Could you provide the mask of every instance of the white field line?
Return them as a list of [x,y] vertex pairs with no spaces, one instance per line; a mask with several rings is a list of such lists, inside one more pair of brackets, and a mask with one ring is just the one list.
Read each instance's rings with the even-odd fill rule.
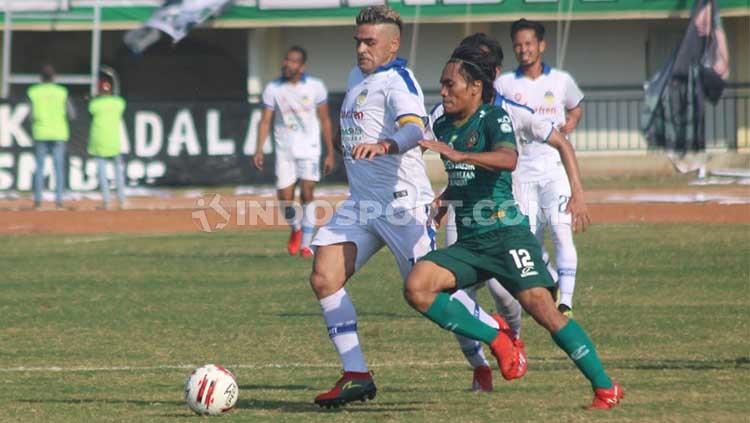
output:
[[[151,366],[36,366],[0,367],[0,373],[14,373],[27,372],[50,373],[95,372],[115,372],[171,370],[183,370],[197,368],[198,364],[166,364]],[[327,364],[283,363],[251,364],[230,364],[222,363],[223,366],[229,369],[286,369],[307,368],[311,369],[318,368],[340,368],[340,364],[336,363]],[[440,362],[385,362],[381,363],[373,362],[368,366],[374,368],[403,368],[407,367],[430,368],[460,365],[469,365],[464,361],[444,361]]]

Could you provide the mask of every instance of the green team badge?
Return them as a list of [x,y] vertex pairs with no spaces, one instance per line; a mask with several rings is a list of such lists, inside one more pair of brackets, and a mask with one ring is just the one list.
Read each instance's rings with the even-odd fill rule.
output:
[[467,148],[472,148],[476,145],[478,137],[478,135],[476,131],[472,131],[469,136],[465,144]]

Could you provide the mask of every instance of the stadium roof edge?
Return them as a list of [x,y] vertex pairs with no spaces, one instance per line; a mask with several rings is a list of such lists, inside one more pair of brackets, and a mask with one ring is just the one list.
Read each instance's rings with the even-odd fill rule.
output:
[[[282,27],[337,26],[349,26],[353,24],[353,19],[356,9],[351,8],[296,11],[285,10],[261,11],[256,8],[235,6],[219,19],[208,21],[203,27],[232,29]],[[417,19],[421,23],[507,22],[515,20],[522,16],[540,20],[555,20],[561,18],[554,3],[543,3],[544,7],[537,7],[535,12],[524,6],[523,13],[518,8],[525,5],[524,0],[506,0],[504,7],[480,8],[481,4],[473,7],[471,14],[457,13],[454,7],[446,9],[434,8],[427,14],[425,10],[420,14],[415,16],[413,7],[401,7],[404,21],[410,24]],[[690,8],[683,9],[665,8],[633,8],[593,7],[591,3],[584,3],[585,7],[574,11],[571,18],[575,21],[624,19],[628,20],[689,18]],[[154,7],[104,7],[103,12],[102,30],[127,30],[141,27],[154,11]],[[93,23],[89,20],[77,20],[21,19],[12,21],[13,30],[41,31],[68,31],[91,30]],[[750,8],[746,8],[746,0],[726,0],[721,11],[722,17],[737,17],[750,16]],[[71,9],[78,13],[90,12],[91,8],[82,7]],[[3,12],[0,12],[0,28],[4,28]],[[553,4],[555,8],[547,7]]]

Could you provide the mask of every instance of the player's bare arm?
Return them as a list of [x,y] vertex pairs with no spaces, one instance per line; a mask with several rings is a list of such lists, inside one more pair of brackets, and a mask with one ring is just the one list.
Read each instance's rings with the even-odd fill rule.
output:
[[326,156],[324,160],[324,174],[328,175],[335,169],[335,162],[334,147],[332,131],[332,125],[329,114],[329,108],[327,103],[324,103],[317,106],[317,114],[320,122],[323,138],[326,148]]
[[418,144],[427,149],[438,153],[446,159],[458,163],[465,163],[477,166],[493,171],[513,171],[516,167],[518,155],[514,149],[503,147],[496,148],[495,150],[488,152],[475,153],[471,152],[462,152],[454,150],[451,146],[443,142],[431,140],[422,140]]
[[579,166],[576,157],[574,149],[568,140],[558,130],[553,130],[548,140],[548,144],[558,150],[564,167],[566,171],[571,188],[571,197],[568,202],[566,212],[572,215],[572,225],[575,232],[584,231],[590,223],[590,218],[584,196]]
[[260,124],[259,123],[258,137],[256,143],[256,151],[253,160],[254,166],[259,170],[263,169],[264,160],[263,147],[268,136],[273,115],[273,110],[269,108],[264,108]]
[[583,109],[581,105],[579,105],[574,108],[566,110],[566,117],[565,124],[560,128],[560,132],[566,135],[571,133],[574,131],[582,117]]

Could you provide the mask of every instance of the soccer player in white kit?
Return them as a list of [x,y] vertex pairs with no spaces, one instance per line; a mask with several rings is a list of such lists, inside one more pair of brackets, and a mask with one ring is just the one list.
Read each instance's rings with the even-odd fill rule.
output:
[[[362,9],[357,17],[354,38],[356,44],[357,64],[350,73],[341,113],[341,138],[343,155],[350,187],[350,197],[341,205],[328,223],[319,229],[313,241],[316,250],[310,284],[319,301],[330,338],[340,357],[344,373],[332,389],[317,396],[314,402],[322,407],[337,407],[346,403],[375,398],[376,387],[364,359],[358,336],[356,311],[344,286],[351,276],[385,245],[393,253],[403,279],[407,276],[416,260],[435,248],[435,232],[428,209],[434,197],[418,144],[426,135],[424,130],[426,117],[422,92],[405,60],[397,58],[402,23],[399,14],[386,6],[370,6]],[[499,324],[482,311],[491,324],[498,328]]]
[[[583,195],[580,173],[573,149],[551,122],[537,115],[529,108],[506,98],[498,92],[494,99],[494,105],[502,108],[510,116],[518,144],[518,150],[521,155],[526,145],[533,142],[549,144],[566,156],[566,176],[575,189],[568,208],[578,229],[584,230],[590,221]],[[480,342],[456,334],[463,353],[473,369],[472,389],[476,391],[492,391],[493,387],[491,372]],[[507,322],[515,334],[517,347],[523,350],[524,346],[520,338],[521,318],[522,308],[516,299],[495,279],[489,279],[487,283],[488,290],[493,298],[498,311]],[[496,60],[496,74],[499,79],[503,56],[502,49],[497,41],[482,33],[477,33],[462,39],[461,46],[475,47]],[[449,211],[446,234],[446,245],[454,244],[457,237],[453,214]],[[452,297],[462,301],[465,294],[472,301],[476,301],[477,289],[482,288],[482,284],[457,291]],[[430,121],[435,122],[444,112],[440,103],[431,112]]]
[[[289,48],[282,62],[282,76],[268,84],[263,91],[262,100],[265,106],[259,127],[254,164],[257,169],[262,170],[264,162],[263,148],[273,119],[276,186],[278,198],[284,208],[285,217],[291,228],[287,249],[290,255],[295,255],[299,252],[301,257],[313,257],[313,252],[310,247],[316,224],[314,196],[314,186],[320,179],[321,129],[326,147],[326,156],[324,162],[324,174],[328,174],[333,170],[335,163],[333,148],[332,133],[327,101],[327,90],[322,81],[304,73],[307,54],[302,47],[294,46]],[[294,205],[295,189],[299,180],[302,209],[301,220]]]
[[[568,317],[572,316],[573,298],[577,265],[577,252],[573,241],[572,216],[565,210],[571,198],[571,188],[558,151],[544,143],[533,142],[525,144],[519,158],[517,168],[513,174],[514,194],[524,212],[529,216],[531,229],[543,246],[545,227],[550,226],[555,252],[555,262],[558,274],[559,300],[558,309]],[[566,72],[551,67],[542,61],[542,54],[545,50],[544,27],[541,23],[522,19],[512,23],[511,32],[514,52],[520,66],[513,72],[502,75],[497,81],[496,87],[506,98],[530,107],[538,115],[552,122],[559,131],[566,136],[574,130],[582,116],[581,103],[584,96],[572,77]]]

